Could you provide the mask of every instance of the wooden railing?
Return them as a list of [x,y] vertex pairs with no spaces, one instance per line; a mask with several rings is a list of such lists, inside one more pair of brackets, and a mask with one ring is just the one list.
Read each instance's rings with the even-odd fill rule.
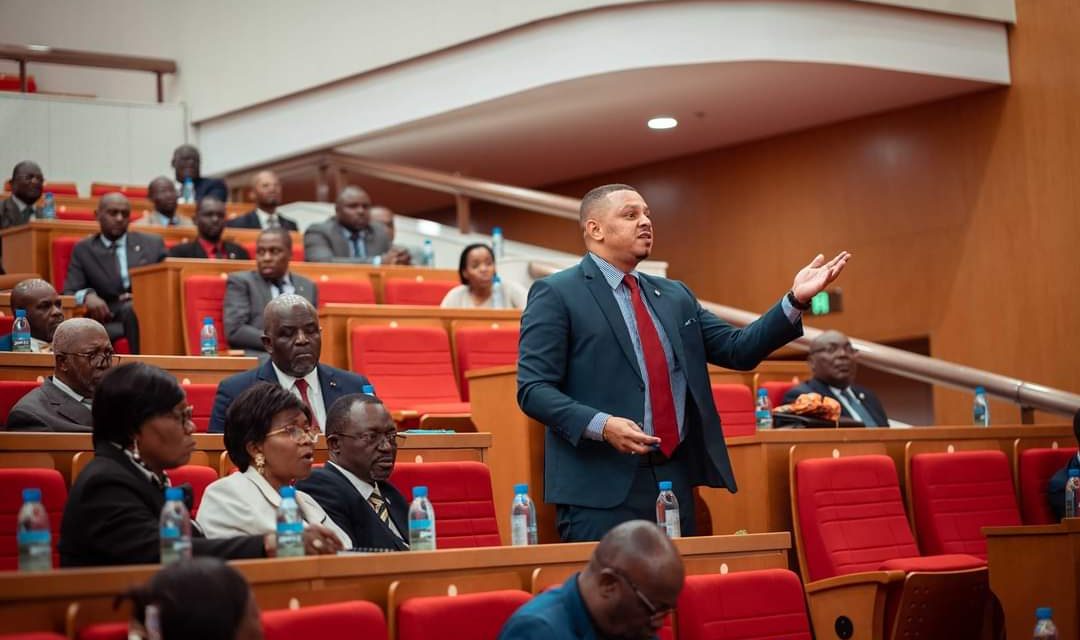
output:
[[164,59],[111,54],[56,48],[40,45],[20,45],[0,44],[0,59],[16,61],[19,65],[20,85],[21,92],[26,93],[28,89],[27,63],[34,62],[59,65],[148,72],[156,76],[157,102],[163,102],[163,75],[177,73],[177,66],[175,61]]

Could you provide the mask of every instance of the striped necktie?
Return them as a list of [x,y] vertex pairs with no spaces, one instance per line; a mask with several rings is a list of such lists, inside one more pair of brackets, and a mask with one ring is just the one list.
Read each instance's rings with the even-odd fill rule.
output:
[[385,525],[389,525],[390,518],[388,508],[385,500],[381,495],[376,485],[374,490],[368,498],[368,502],[378,517]]

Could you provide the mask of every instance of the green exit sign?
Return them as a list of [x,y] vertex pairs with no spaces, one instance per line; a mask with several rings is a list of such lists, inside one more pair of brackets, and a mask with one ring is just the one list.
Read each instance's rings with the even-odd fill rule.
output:
[[825,315],[842,311],[842,292],[838,289],[830,291],[822,291],[815,295],[811,300],[811,307],[810,311],[812,315],[817,316]]

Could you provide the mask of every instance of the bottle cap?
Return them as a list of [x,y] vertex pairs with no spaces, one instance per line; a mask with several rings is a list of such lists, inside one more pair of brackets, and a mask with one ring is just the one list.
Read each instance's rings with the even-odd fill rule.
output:
[[1038,607],[1036,610],[1036,615],[1037,619],[1048,619],[1052,618],[1052,607]]
[[55,195],[51,192],[46,192],[45,195],[45,199],[48,200],[53,200]]
[[501,282],[501,277],[497,274],[496,273],[493,277],[493,284],[500,284]]
[[1068,476],[1071,477],[1080,477],[1080,468],[1072,468],[1068,470]]
[[212,317],[210,316],[205,316],[203,320],[203,324],[206,325],[213,325],[214,321]]
[[768,396],[768,392],[767,389],[763,388],[759,388],[757,394],[759,397],[764,396]]
[[42,496],[40,488],[24,488],[22,492],[23,502],[40,502]]
[[501,235],[502,231],[501,227],[497,226],[492,228],[492,235]]
[[285,486],[280,489],[280,496],[283,498],[295,498],[295,488],[291,486]]
[[183,501],[183,490],[179,487],[169,487],[165,489],[165,499],[168,501]]
[[975,393],[978,394],[985,394],[985,388],[982,386],[977,386],[975,389]]
[[428,486],[415,486],[412,491],[413,498],[426,497],[428,496]]
[[425,245],[431,245],[432,243],[433,242],[429,239],[425,239],[424,242]]
[[672,488],[672,481],[659,481],[659,489],[662,491],[670,491]]
[[515,495],[522,494],[527,494],[528,490],[528,485],[525,483],[514,484],[514,489]]
[[26,310],[24,309],[17,309],[16,308],[15,313],[16,318],[21,317],[26,317]]
[[372,385],[368,384],[362,386],[362,393],[369,395],[374,395],[374,389]]

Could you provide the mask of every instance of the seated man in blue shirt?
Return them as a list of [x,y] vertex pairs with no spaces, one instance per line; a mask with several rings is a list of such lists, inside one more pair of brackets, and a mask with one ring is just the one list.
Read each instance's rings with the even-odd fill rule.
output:
[[[1060,521],[1065,515],[1065,485],[1068,478],[1068,472],[1072,469],[1080,469],[1080,449],[1076,455],[1070,458],[1067,464],[1053,475],[1048,482],[1047,493],[1050,507],[1056,518]],[[1079,449],[1080,447],[1080,410],[1074,416],[1073,422],[1074,434]]]
[[498,640],[517,640],[546,639],[654,638],[668,615],[675,607],[684,582],[684,567],[679,553],[671,541],[654,522],[632,520],[613,527],[598,543],[584,571],[571,577],[561,587],[541,593],[516,611],[501,630]]
[[[13,317],[17,309],[24,309],[30,326],[32,352],[50,352],[54,334],[58,326],[64,319],[61,299],[51,284],[44,280],[35,278],[21,281],[11,290],[10,303]],[[12,335],[8,334],[0,337],[0,351],[13,351]]]

